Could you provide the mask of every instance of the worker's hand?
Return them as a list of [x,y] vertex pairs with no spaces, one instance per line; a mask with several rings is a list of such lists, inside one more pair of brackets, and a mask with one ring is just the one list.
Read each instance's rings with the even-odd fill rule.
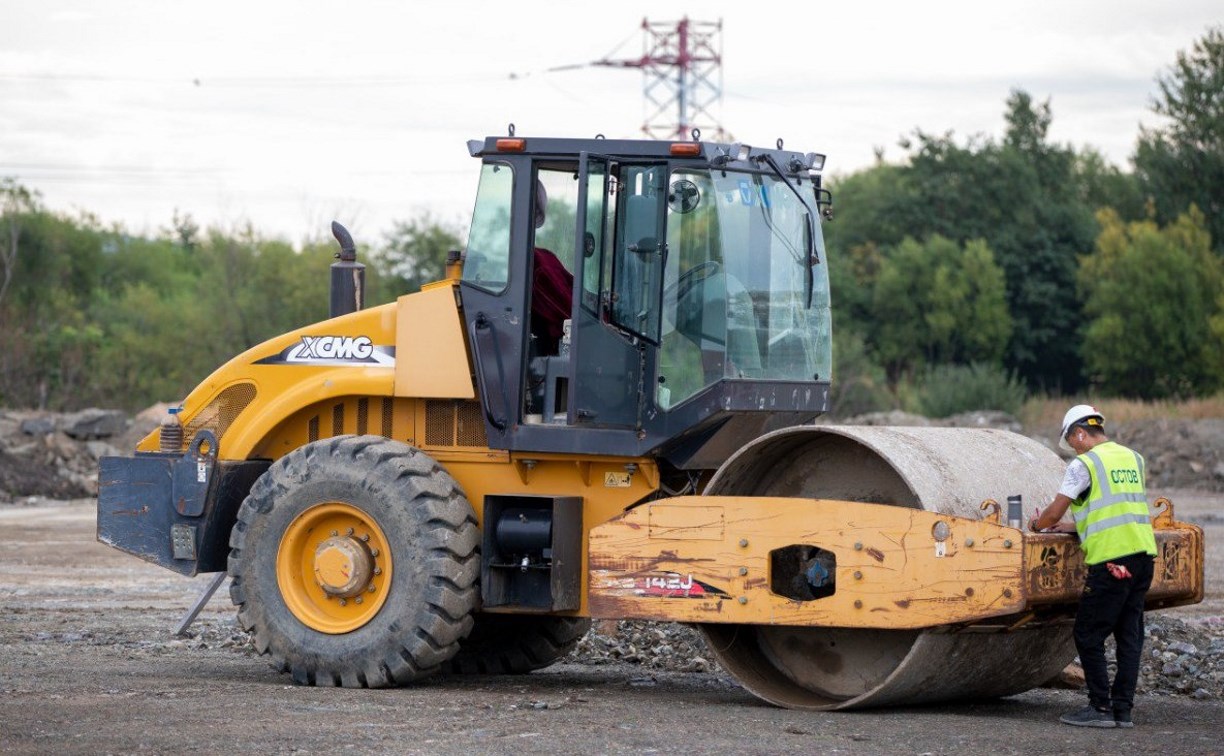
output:
[[1030,531],[1037,532],[1041,532],[1041,530],[1036,526],[1041,515],[1041,510],[1038,508],[1034,508],[1034,513],[1028,522],[1028,527]]

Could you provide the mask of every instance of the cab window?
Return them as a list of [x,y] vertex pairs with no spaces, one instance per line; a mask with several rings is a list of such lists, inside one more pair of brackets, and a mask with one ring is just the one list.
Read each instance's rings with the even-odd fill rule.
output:
[[505,289],[509,276],[510,226],[514,173],[510,165],[498,163],[486,163],[482,169],[463,268],[462,280],[497,294]]

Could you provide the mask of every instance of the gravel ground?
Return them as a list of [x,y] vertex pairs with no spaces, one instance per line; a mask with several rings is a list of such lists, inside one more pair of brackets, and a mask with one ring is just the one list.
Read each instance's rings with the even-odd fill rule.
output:
[[[1186,695],[1198,700],[1224,700],[1224,621],[1218,617],[1188,621],[1168,613],[1150,615],[1145,630],[1144,660],[1137,689],[1140,694],[1165,695]],[[699,632],[690,627],[672,623],[620,622],[599,622],[582,641],[566,661],[582,664],[632,663],[645,669],[721,674],[722,670],[710,656]],[[1115,672],[1113,639],[1106,644],[1111,676]]]

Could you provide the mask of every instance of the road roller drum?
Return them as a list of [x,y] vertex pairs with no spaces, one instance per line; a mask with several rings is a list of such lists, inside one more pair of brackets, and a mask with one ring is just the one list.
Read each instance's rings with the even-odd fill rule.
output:
[[[1052,451],[1023,436],[991,429],[806,426],[769,433],[736,452],[715,474],[701,497],[672,498],[641,507],[593,531],[591,536],[592,614],[689,621],[699,625],[715,658],[751,692],[772,703],[792,708],[839,709],[999,696],[1022,692],[1051,679],[1076,656],[1070,632],[1075,598],[1041,586],[1035,571],[1065,577],[1083,569],[1073,553],[1047,544],[1073,541],[1069,535],[1027,534],[998,522],[997,500],[1017,495],[1034,504],[1052,500],[1064,465]],[[1189,591],[1191,586],[1154,586],[1152,601]],[[817,574],[825,590],[791,590]],[[1183,531],[1170,528],[1163,538],[1176,540]],[[1051,565],[1052,552],[1064,561]]]

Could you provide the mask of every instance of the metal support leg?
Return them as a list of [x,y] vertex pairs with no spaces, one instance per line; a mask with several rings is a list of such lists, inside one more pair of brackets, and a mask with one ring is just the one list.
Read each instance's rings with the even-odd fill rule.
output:
[[183,618],[175,631],[175,635],[183,636],[188,628],[215,593],[227,576],[227,572],[218,572],[201,593]]

